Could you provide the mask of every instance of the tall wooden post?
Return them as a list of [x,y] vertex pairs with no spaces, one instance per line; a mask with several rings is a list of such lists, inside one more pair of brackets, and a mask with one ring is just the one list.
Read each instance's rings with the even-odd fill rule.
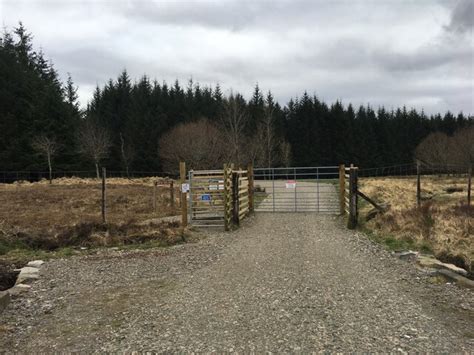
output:
[[469,168],[468,173],[468,184],[467,199],[467,203],[469,207],[471,204],[471,192],[472,174],[472,164]]
[[247,169],[248,173],[248,185],[249,211],[252,212],[254,211],[254,180],[253,165],[249,164]]
[[239,225],[239,173],[233,171],[232,176],[232,211],[233,221],[235,225]]
[[420,207],[421,203],[421,174],[420,163],[418,160],[416,164],[417,172],[417,192],[416,190],[417,207]]
[[345,214],[345,165],[343,164],[339,166],[339,180],[340,200],[340,214],[343,215]]
[[232,184],[232,170],[225,164],[223,168],[224,170],[224,223],[224,227],[227,232],[230,228],[232,212],[232,198],[231,194]]
[[174,182],[175,181],[171,180],[170,185],[170,199],[171,207],[173,210],[175,206],[174,195]]
[[182,186],[186,181],[186,166],[185,162],[180,162],[180,176],[181,198],[181,206],[182,222],[182,226],[183,228],[187,226],[188,224],[187,200],[187,193],[182,191]]
[[103,167],[102,172],[102,197],[101,206],[102,220],[103,224],[106,224],[107,222],[106,209],[106,169],[107,168]]
[[357,167],[350,167],[349,188],[349,194],[350,192],[349,201],[349,208],[348,229],[354,229],[357,227],[358,219],[358,193],[357,195],[358,187],[358,179],[357,175],[358,169]]

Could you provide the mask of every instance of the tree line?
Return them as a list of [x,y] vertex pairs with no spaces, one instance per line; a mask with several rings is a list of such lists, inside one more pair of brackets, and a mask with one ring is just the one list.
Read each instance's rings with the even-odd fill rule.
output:
[[473,118],[460,113],[455,116],[451,113],[427,115],[423,112],[403,107],[391,110],[366,106],[354,107],[338,101],[329,105],[313,95],[306,93],[282,106],[275,101],[271,92],[264,93],[256,84],[252,97],[248,100],[238,93],[223,94],[220,86],[202,86],[190,80],[187,84],[159,82],[145,76],[133,82],[125,69],[115,80],[111,79],[104,85],[95,89],[92,99],[84,109],[80,109],[76,88],[70,76],[63,84],[52,63],[46,60],[42,52],[34,50],[31,34],[21,24],[11,32],[5,31],[0,39],[0,170],[44,170],[48,165],[60,170],[98,170],[102,165],[114,170],[134,171],[172,171],[180,158],[187,160],[195,167],[215,167],[228,160],[241,165],[251,162],[261,167],[333,165],[341,163],[354,163],[362,167],[388,165],[413,161],[415,150],[421,141],[431,133],[439,132],[451,137],[457,130],[472,126]]

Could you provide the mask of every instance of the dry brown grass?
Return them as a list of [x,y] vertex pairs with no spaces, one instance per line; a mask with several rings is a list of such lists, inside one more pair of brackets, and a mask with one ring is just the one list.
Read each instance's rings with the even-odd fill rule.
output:
[[[422,176],[422,194],[423,202],[420,208],[416,208],[416,178],[360,178],[361,191],[377,201],[387,203],[391,206],[389,211],[367,222],[365,226],[376,234],[404,241],[408,241],[415,247],[423,249],[431,249],[436,256],[443,260],[453,262],[468,269],[473,273],[474,257],[474,208],[466,206],[467,186],[467,177],[454,177]],[[361,209],[362,217],[371,209],[371,205],[364,205]]]
[[174,208],[171,207],[169,181],[158,179],[159,186],[157,197],[157,213],[153,208],[153,184],[156,178],[136,179],[107,179],[107,207],[108,225],[103,227],[101,219],[101,182],[95,179],[84,179],[70,178],[55,180],[51,186],[48,182],[5,184],[0,184],[0,254],[6,252],[13,247],[36,248],[50,250],[70,246],[90,246],[124,244],[136,242],[140,243],[153,238],[163,238],[175,234],[169,231],[178,227],[173,224],[151,224],[143,222],[151,219],[179,214],[179,204],[177,188],[174,194]]
[[[101,223],[101,186],[100,181],[93,179],[66,178],[55,180],[51,186],[46,181],[34,183],[0,184],[0,221],[25,230],[39,231],[47,231],[86,222]],[[175,208],[171,209],[169,186],[158,186],[158,206],[156,215],[153,210],[153,182],[157,180],[152,178],[142,179],[121,179],[116,178],[107,180],[107,214],[109,223],[120,223],[127,222],[132,219],[137,221],[178,214],[178,193],[175,189]],[[165,184],[165,180],[159,180],[159,184]]]

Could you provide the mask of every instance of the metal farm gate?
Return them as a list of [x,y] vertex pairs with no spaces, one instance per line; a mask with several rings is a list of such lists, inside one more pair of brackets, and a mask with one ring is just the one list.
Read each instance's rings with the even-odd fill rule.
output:
[[340,213],[340,200],[338,195],[340,166],[327,166],[325,167],[302,167],[280,168],[258,168],[254,169],[254,208],[256,212],[312,212],[334,214]]

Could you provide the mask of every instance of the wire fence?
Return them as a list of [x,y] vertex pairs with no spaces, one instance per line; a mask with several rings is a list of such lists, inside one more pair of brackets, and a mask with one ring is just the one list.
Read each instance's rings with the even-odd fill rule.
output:
[[411,163],[400,164],[388,166],[368,168],[363,168],[358,170],[359,177],[387,177],[394,176],[398,177],[407,176],[415,176],[419,173],[423,175],[454,175],[459,176],[468,174],[469,170],[469,167],[464,165],[448,164],[429,164],[421,162],[418,163],[415,162]]
[[[0,171],[0,183],[12,183],[20,181],[37,182],[45,179],[49,179],[50,176],[48,171]],[[121,171],[107,170],[107,174],[108,178],[128,178],[132,179],[136,178],[157,177],[167,177],[176,179],[178,177],[176,173],[157,171]],[[96,170],[76,171],[72,170],[70,171],[52,171],[52,179],[69,178],[97,178]]]

